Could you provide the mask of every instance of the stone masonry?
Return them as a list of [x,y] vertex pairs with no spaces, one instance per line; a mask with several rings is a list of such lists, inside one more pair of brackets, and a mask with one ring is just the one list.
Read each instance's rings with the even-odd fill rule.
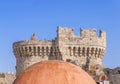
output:
[[7,72],[8,73],[0,73],[0,84],[12,84],[16,77],[16,74],[15,73],[11,73]]
[[120,84],[120,67],[119,67],[112,69],[108,68],[104,69],[104,71],[108,78],[109,81],[110,79],[111,84]]
[[63,27],[65,28],[59,27],[57,27],[57,35],[55,39],[53,40],[38,40],[37,41],[36,36],[34,33],[32,36],[29,40],[15,42],[13,45],[14,53],[16,57],[16,74],[17,76],[24,70],[31,65],[38,62],[46,60],[61,60],[73,63],[81,67],[89,73],[92,74],[100,75],[104,73],[101,71],[105,68],[104,67],[102,64],[102,59],[104,55],[106,48],[106,32],[100,30],[99,32],[99,36],[96,35],[96,30],[94,29],[88,29],[90,28],[82,29],[81,27],[80,31],[80,35],[78,36],[74,35],[74,30],[73,28],[69,28]]

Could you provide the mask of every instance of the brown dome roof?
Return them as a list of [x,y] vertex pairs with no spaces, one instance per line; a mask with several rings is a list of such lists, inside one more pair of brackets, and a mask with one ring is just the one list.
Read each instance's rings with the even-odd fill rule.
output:
[[70,63],[61,61],[43,61],[45,62],[40,62],[33,65],[28,68],[19,75],[15,81],[14,84],[96,84],[95,82],[85,71],[78,67]]

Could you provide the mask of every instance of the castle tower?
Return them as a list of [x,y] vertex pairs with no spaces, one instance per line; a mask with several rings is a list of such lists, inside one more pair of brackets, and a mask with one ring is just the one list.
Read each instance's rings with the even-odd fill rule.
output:
[[56,60],[58,59],[59,60],[63,59],[61,58],[61,54],[59,50],[58,46],[55,45],[55,41],[53,40],[38,40],[37,41],[36,36],[34,33],[31,38],[29,39],[31,40],[21,41],[20,41],[13,43],[13,48],[14,54],[16,58],[16,76],[17,76],[24,70],[31,65],[38,62],[46,60],[52,60],[56,59]]
[[80,35],[78,36],[74,35],[74,30],[73,28],[59,27],[57,29],[57,38],[56,36],[55,40],[38,40],[37,41],[36,36],[34,33],[33,36],[29,39],[31,40],[23,41],[19,41],[14,43],[13,46],[14,53],[16,57],[16,75],[20,75],[18,74],[20,73],[29,66],[40,61],[49,60],[61,60],[71,62],[83,68],[88,71],[96,69],[102,69],[103,67],[102,63],[102,59],[104,55],[106,48],[106,34],[105,32],[100,30],[99,32],[99,36],[96,35],[96,30],[94,29],[88,29],[90,28],[82,29],[81,27],[80,31]]
[[80,32],[80,36],[75,36],[74,33],[74,29],[70,28],[63,28],[59,27],[57,31],[57,45],[60,46],[60,50],[63,56],[63,60],[65,61],[69,60],[67,61],[78,61],[78,62],[80,66],[85,66],[89,61],[89,65],[92,65],[97,64],[102,65],[102,59],[104,55],[106,47],[106,34],[105,32],[100,30],[99,32],[99,36],[96,35],[96,30],[94,29],[88,29],[90,28],[82,29],[81,27]]

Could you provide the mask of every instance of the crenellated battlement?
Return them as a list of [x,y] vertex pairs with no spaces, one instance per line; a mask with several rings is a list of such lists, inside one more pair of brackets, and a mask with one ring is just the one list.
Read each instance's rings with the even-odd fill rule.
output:
[[85,37],[89,38],[92,37],[96,37],[105,38],[106,37],[106,33],[104,31],[100,30],[99,29],[99,34],[98,37],[96,33],[97,33],[96,29],[92,29],[88,28],[85,29],[81,28],[80,31],[80,35],[81,37]]
[[[80,36],[78,37],[82,36],[80,37],[87,37],[85,38],[89,37],[87,38],[92,37],[98,37],[105,38],[106,36],[106,32],[105,32],[101,30],[99,30],[99,36],[97,36],[97,34],[95,33],[97,33],[96,29],[92,28],[94,29],[88,28],[80,28]],[[60,37],[65,37],[74,36],[72,37],[76,36],[74,34],[74,28],[60,27],[59,25],[57,28],[57,36]]]
[[106,32],[100,30],[98,37],[97,34],[96,29],[84,28],[86,29],[81,28],[80,31],[80,35],[78,36],[77,37],[74,33],[74,28],[60,27],[61,26],[57,27],[57,35],[54,40],[37,40],[36,34],[34,33],[29,40],[15,42],[13,45],[13,50],[16,57],[17,64],[16,67],[17,75],[23,71],[26,68],[31,65],[40,61],[49,60],[62,60],[66,61],[73,62],[77,63],[78,66],[85,67],[89,65],[98,65],[102,66],[102,59],[105,53],[106,49]]
[[99,34],[97,37],[96,30],[97,29],[84,28],[86,29],[81,28],[80,31],[80,35],[78,36],[74,35],[74,29],[72,28],[68,28],[64,27],[66,28],[58,27],[57,32],[57,38],[59,41],[61,41],[59,40],[64,41],[69,44],[70,43],[78,44],[83,45],[97,46],[101,46],[105,48],[106,46],[106,32],[105,32],[101,30],[99,30]]
[[24,41],[20,41],[16,42],[13,44],[14,46],[15,47],[27,45],[36,45],[34,44],[39,45],[52,45],[53,44],[51,40],[26,40]]
[[63,27],[63,28],[59,26],[57,28],[57,36],[58,38],[65,37],[74,37],[74,29],[72,28]]

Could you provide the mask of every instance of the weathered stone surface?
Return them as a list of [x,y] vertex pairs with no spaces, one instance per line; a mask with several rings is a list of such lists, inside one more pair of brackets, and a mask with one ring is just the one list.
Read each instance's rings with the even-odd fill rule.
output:
[[0,84],[12,84],[16,77],[16,74],[14,73],[0,73]]
[[[13,44],[14,53],[16,57],[17,61],[16,70],[16,75],[18,75],[29,66],[40,61],[49,60],[59,60],[68,61],[73,63],[77,62],[77,65],[83,68],[84,68],[89,71],[90,70],[90,66],[94,66],[99,65],[104,68],[102,64],[102,59],[104,55],[106,48],[106,33],[103,31],[99,31],[99,36],[96,35],[96,30],[94,29],[88,29],[90,28],[82,29],[81,27],[80,31],[80,35],[78,36],[74,35],[74,29],[70,28],[64,28],[58,27],[57,32],[57,37],[53,40],[36,40],[36,36],[34,33],[30,40],[26,41],[22,41],[16,42]],[[97,70],[96,74],[98,72]]]
[[110,79],[111,84],[120,84],[120,67],[118,67],[114,69],[106,68],[104,71],[108,78],[109,81]]

